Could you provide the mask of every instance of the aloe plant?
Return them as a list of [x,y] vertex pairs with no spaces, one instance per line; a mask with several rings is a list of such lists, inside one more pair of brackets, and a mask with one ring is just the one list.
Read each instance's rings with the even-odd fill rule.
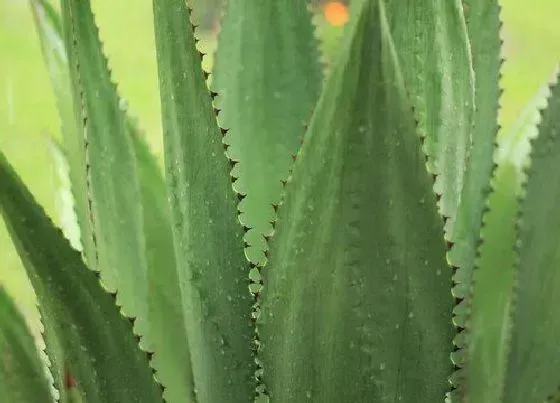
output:
[[228,0],[224,13],[212,75],[203,70],[188,6],[181,0],[154,0],[154,21],[163,125],[164,174],[113,83],[88,0],[61,0],[61,18],[46,0],[29,0],[61,117],[62,144],[51,143],[63,184],[68,182],[62,230],[54,225],[0,151],[0,210],[37,296],[44,331],[42,356],[9,294],[0,289],[0,393],[6,402],[251,402],[396,402],[539,403],[557,401],[560,384],[560,316],[554,304],[560,292],[560,86],[554,83],[535,98],[510,132],[497,137],[500,69],[499,8],[496,0],[354,0],[336,61],[324,73],[309,11],[301,0],[269,1]]

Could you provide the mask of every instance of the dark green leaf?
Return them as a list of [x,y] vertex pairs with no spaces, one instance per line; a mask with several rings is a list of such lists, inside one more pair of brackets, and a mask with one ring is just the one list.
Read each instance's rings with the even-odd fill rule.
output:
[[274,402],[428,402],[442,401],[448,388],[447,378],[453,369],[448,356],[452,345],[453,327],[451,322],[452,300],[450,293],[452,270],[446,265],[442,221],[437,212],[435,198],[418,137],[382,1],[366,0],[356,3],[355,18],[349,27],[347,42],[321,97],[286,189],[271,247],[269,264],[263,271],[264,284],[260,325],[265,382]]
[[162,402],[161,393],[152,376],[146,355],[139,348],[129,320],[121,315],[115,304],[115,297],[103,290],[95,274],[84,265],[78,252],[72,249],[62,234],[51,222],[16,175],[2,153],[0,153],[0,206],[4,220],[36,293],[45,330],[45,341],[52,366],[52,373],[63,403],[69,401],[69,392],[75,393],[76,389],[67,387],[76,382],[82,398],[87,398],[88,403],[145,402]]
[[41,362],[35,342],[23,317],[16,307],[14,303],[2,287],[0,287],[0,401],[5,402],[32,403],[53,401],[45,373],[45,364]]

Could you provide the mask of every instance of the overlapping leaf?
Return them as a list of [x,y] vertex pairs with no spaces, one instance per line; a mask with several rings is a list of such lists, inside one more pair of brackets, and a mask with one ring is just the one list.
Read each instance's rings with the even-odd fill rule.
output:
[[193,397],[202,402],[248,402],[255,394],[254,359],[251,351],[254,329],[250,322],[252,300],[248,288],[248,264],[243,253],[243,230],[237,219],[237,198],[232,188],[229,173],[232,167],[224,154],[224,147],[201,66],[201,56],[196,49],[193,29],[189,22],[189,13],[183,0],[158,0],[153,2],[159,80],[161,93],[167,190],[171,211],[174,246],[189,349],[191,354]]
[[263,265],[266,260],[264,253],[266,246],[264,238],[272,232],[271,222],[275,219],[273,204],[278,204],[282,187],[281,182],[287,178],[292,161],[292,154],[298,151],[304,131],[304,126],[309,120],[320,89],[322,76],[310,13],[306,7],[306,2],[300,0],[268,1],[231,0],[227,2],[225,17],[221,28],[212,79],[212,89],[218,93],[215,102],[220,111],[219,120],[222,127],[229,129],[224,141],[229,145],[228,156],[238,162],[232,173],[236,179],[234,187],[237,192],[245,196],[239,205],[241,223],[250,229],[245,235],[247,256],[253,263]]
[[501,60],[500,49],[501,49],[499,7],[497,0],[471,0],[462,2],[470,40],[470,46],[475,77],[475,112],[469,161],[466,171],[453,232],[450,237],[453,246],[448,255],[449,262],[458,269],[455,278],[457,285],[453,291],[455,296],[463,300],[455,318],[455,323],[459,326],[464,327],[465,316],[459,311],[468,305],[469,288],[472,278],[476,246],[479,239],[485,199],[488,193],[492,167],[492,156],[498,130],[498,111],[500,91],[499,84]]
[[121,109],[115,86],[112,82],[105,57],[102,52],[97,30],[88,0],[62,0],[61,8],[65,42],[72,86],[75,123],[83,138],[82,146],[85,150],[87,203],[93,244],[95,250],[94,259],[88,261],[89,267],[100,272],[102,281],[110,291],[118,290],[117,301],[127,316],[136,318],[135,331],[142,336],[148,333],[147,316],[147,264],[145,249],[142,206],[139,201],[141,193],[132,141],[126,130],[124,113]]
[[[165,187],[160,169],[143,138],[139,127],[131,117],[125,115],[125,128],[132,142],[139,175],[148,268],[148,297],[150,328],[149,334],[144,334],[143,343],[149,345],[155,351],[151,365],[157,370],[157,377],[165,387],[165,397],[168,402],[184,402],[191,393],[190,371],[189,358],[183,321],[180,295],[176,272]],[[41,0],[33,0],[31,4],[55,95],[59,98],[58,111],[61,118],[70,171],[74,199],[78,201],[88,194],[87,189],[74,184],[86,173],[85,168],[76,162],[76,155],[80,156],[84,149],[82,134],[72,129],[73,121],[69,72],[61,34],[59,17],[49,4]],[[83,213],[84,209],[76,205],[76,209],[81,229],[89,229],[89,217]],[[53,152],[60,168],[64,165],[64,156],[55,149]],[[124,102],[120,100],[121,108]]]
[[2,215],[36,293],[45,330],[44,336],[55,384],[60,393],[60,402],[69,402],[69,393],[79,392],[83,400],[87,395],[87,401],[93,403],[109,403],[129,401],[142,402],[162,402],[161,393],[150,371],[146,354],[140,351],[129,320],[122,316],[115,305],[115,298],[102,289],[95,274],[86,268],[78,252],[72,249],[60,231],[51,222],[13,171],[4,156],[0,153],[0,204]]
[[452,270],[446,265],[442,221],[436,210],[436,202],[421,147],[387,21],[383,0],[367,0],[356,3],[356,18],[349,29],[345,50],[334,67],[311,123],[286,190],[285,202],[279,207],[279,218],[271,246],[269,265],[263,271],[264,284],[260,327],[265,380],[272,402],[356,402],[361,401],[392,402],[397,400],[432,403],[443,400],[452,368],[449,358],[453,329],[450,319],[453,303],[450,293]]

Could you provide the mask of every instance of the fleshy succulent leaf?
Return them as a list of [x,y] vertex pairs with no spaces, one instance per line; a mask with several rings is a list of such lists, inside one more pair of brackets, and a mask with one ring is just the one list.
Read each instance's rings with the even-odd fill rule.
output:
[[48,402],[53,400],[45,372],[45,366],[41,361],[37,347],[28,327],[23,317],[12,300],[3,287],[0,287],[0,400],[4,402],[32,403],[41,402]]
[[453,302],[450,292],[452,269],[446,265],[442,220],[437,211],[432,179],[427,171],[410,103],[407,97],[382,0],[365,0],[355,3],[354,20],[349,23],[344,49],[327,82],[289,180],[271,246],[269,264],[263,271],[264,284],[259,322],[264,366],[264,379],[271,401],[282,402],[402,401],[433,402],[443,400],[452,366],[449,357],[454,329],[450,320]]
[[[190,364],[182,315],[182,308],[174,257],[170,223],[163,176],[156,160],[145,141],[141,130],[135,120],[126,113],[125,120],[125,127],[131,139],[137,164],[142,202],[148,271],[149,333],[144,335],[143,343],[152,347],[155,352],[151,364],[157,372],[156,376],[165,387],[164,396],[169,403],[184,402],[187,396],[192,395],[192,383],[190,379]],[[69,71],[62,36],[60,18],[52,6],[42,0],[32,0],[31,4],[49,72],[54,92],[58,99],[66,101],[58,103],[58,110],[63,126],[63,130],[70,130],[69,138],[65,137],[65,147],[73,152],[65,152],[54,143],[50,143],[58,171],[62,176],[66,167],[64,160],[66,155],[83,152],[83,139],[77,131],[71,131],[73,120]],[[74,245],[80,238],[72,235],[77,231],[66,218],[63,223],[68,223],[65,233]],[[79,174],[80,165],[68,158],[70,173]],[[89,217],[80,214],[81,228],[87,228],[89,224]],[[76,200],[86,189],[80,191],[78,186],[71,186]],[[72,214],[67,205],[64,209],[64,218]],[[69,197],[66,193],[61,193],[66,201]],[[121,99],[119,103],[122,107],[126,103]]]
[[45,330],[44,335],[55,384],[60,394],[60,402],[68,402],[71,394],[79,391],[80,396],[93,403],[111,403],[125,401],[162,402],[161,392],[152,375],[146,354],[139,349],[137,339],[133,336],[131,322],[121,315],[115,303],[115,297],[103,290],[95,273],[87,269],[77,251],[73,250],[64,236],[52,223],[14,172],[2,153],[0,153],[0,206],[4,220],[36,293]]
[[[92,229],[91,233],[95,249],[93,260],[88,260],[89,267],[99,272],[103,283],[111,292],[117,291],[117,302],[126,316],[135,318],[135,333],[141,335],[148,334],[147,313],[147,266],[140,187],[135,156],[130,134],[126,129],[125,116],[102,49],[89,0],[62,0],[61,9],[65,43],[72,86],[75,122],[82,137],[82,145],[86,151],[86,193],[88,197],[89,221]],[[145,344],[146,350],[152,347]]]
[[516,305],[513,321],[511,349],[504,399],[507,403],[536,402],[544,401],[557,391],[560,369],[560,354],[558,354],[558,334],[560,334],[560,318],[554,308],[560,289],[560,185],[560,73],[552,87],[547,108],[543,111],[538,135],[532,144],[524,198],[521,203],[517,248],[518,260],[516,266],[517,270]]
[[428,158],[428,171],[437,177],[434,188],[440,197],[439,208],[442,215],[447,218],[446,227],[446,237],[452,239],[453,227],[461,197],[472,141],[475,88],[469,39],[460,0],[387,0],[388,18],[391,23],[392,33],[402,67],[406,85],[416,110],[420,130],[425,137],[423,146]]
[[537,134],[536,126],[540,117],[538,107],[545,106],[549,92],[548,85],[529,103],[513,127],[500,137],[496,155],[496,166],[492,180],[492,191],[486,204],[488,209],[484,215],[484,226],[482,230],[482,243],[478,251],[478,258],[474,272],[472,294],[469,298],[469,318],[465,332],[468,340],[465,394],[469,402],[500,402],[502,398],[511,341],[511,320],[513,313],[515,294],[515,267],[516,218],[519,213],[519,198],[521,194],[524,175],[523,170],[528,162],[531,141]]
[[282,188],[281,182],[286,180],[293,161],[292,154],[297,152],[321,86],[322,74],[319,54],[309,11],[305,2],[300,0],[268,1],[231,0],[227,3],[212,75],[212,88],[217,94],[215,104],[219,111],[219,124],[228,131],[223,140],[229,146],[227,151],[230,158],[236,161],[234,189],[244,196],[239,205],[241,223],[249,229],[245,235],[247,256],[252,263],[264,266],[266,243],[264,237],[270,235],[275,214],[272,204],[279,204]]
[[225,153],[220,131],[201,67],[201,56],[196,49],[193,29],[189,21],[189,10],[183,0],[158,0],[153,2],[157,57],[162,110],[167,192],[170,205],[175,253],[193,375],[195,398],[202,402],[248,402],[255,394],[254,373],[255,369],[252,345],[254,330],[250,320],[252,301],[248,288],[248,264],[243,253],[243,229],[237,218],[237,198],[233,190],[229,174],[231,167]]

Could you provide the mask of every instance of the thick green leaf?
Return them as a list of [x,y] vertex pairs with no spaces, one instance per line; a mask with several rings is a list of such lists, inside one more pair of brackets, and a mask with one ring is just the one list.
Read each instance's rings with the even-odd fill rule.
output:
[[466,375],[467,386],[466,395],[471,402],[500,402],[502,398],[511,340],[511,319],[513,311],[515,284],[515,257],[514,245],[517,239],[516,220],[519,213],[519,198],[521,194],[524,177],[523,170],[528,162],[531,141],[537,134],[536,126],[540,117],[538,106],[546,106],[546,99],[550,93],[547,86],[528,104],[512,129],[500,137],[496,157],[497,166],[492,181],[493,191],[487,202],[488,211],[484,214],[484,226],[482,230],[482,243],[478,252],[477,268],[474,272],[474,285],[472,290],[470,319],[467,324],[468,344]]
[[387,23],[383,1],[366,0],[355,4],[357,8],[341,58],[334,67],[310,125],[286,191],[271,246],[269,265],[263,270],[264,286],[261,302],[260,328],[265,380],[272,402],[395,402],[432,402],[443,401],[452,367],[449,357],[453,333],[451,318],[453,302],[450,292],[452,269],[446,265],[442,221],[437,211],[432,181],[426,170],[424,157]]
[[48,72],[55,97],[61,124],[61,130],[64,141],[64,148],[67,153],[67,159],[72,192],[74,196],[75,209],[80,229],[80,239],[85,260],[91,264],[95,259],[96,250],[93,239],[88,200],[89,194],[87,183],[87,158],[83,135],[76,124],[72,95],[70,88],[71,79],[67,61],[67,55],[62,34],[62,24],[56,12],[46,0],[30,0],[31,8]]
[[132,142],[125,125],[125,116],[103,54],[89,0],[62,0],[62,18],[71,76],[76,123],[83,138],[83,146],[86,150],[87,186],[89,217],[95,249],[94,261],[87,261],[91,268],[100,272],[102,282],[111,292],[118,290],[117,301],[126,316],[136,318],[135,332],[140,335],[147,335],[147,268],[140,187]]
[[4,402],[32,403],[53,401],[45,372],[45,367],[39,358],[37,346],[22,315],[4,289],[0,286],[0,400]]
[[[462,306],[468,306],[469,287],[471,283],[477,242],[480,238],[480,232],[485,201],[488,193],[492,169],[492,157],[498,129],[498,111],[500,91],[499,83],[501,60],[500,52],[501,46],[499,12],[498,0],[463,0],[463,6],[470,40],[475,78],[475,111],[469,162],[466,168],[465,176],[453,232],[449,239],[454,243],[448,254],[449,263],[458,268],[455,276],[456,286],[452,293],[458,298],[463,299]],[[465,326],[465,315],[456,311],[455,324],[461,327]]]
[[[68,242],[41,209],[8,164],[4,156],[0,152],[0,205],[4,220],[36,293],[45,330],[45,341],[56,386],[60,393],[61,402],[69,402],[68,387],[76,381],[81,397],[92,403],[139,402],[161,402],[161,392],[153,379],[146,355],[139,348],[129,320],[121,315],[115,304],[115,297],[107,293],[100,285],[96,275],[85,267],[78,252],[72,249]],[[75,392],[76,388],[69,390]]]
[[280,201],[282,186],[281,182],[287,179],[292,162],[292,156],[299,148],[304,131],[319,93],[322,77],[316,40],[314,36],[310,13],[305,2],[300,0],[269,1],[229,0],[220,33],[212,80],[212,89],[219,94],[215,100],[217,108],[221,110],[219,120],[221,127],[229,129],[223,141],[229,145],[228,156],[237,163],[232,173],[235,178],[234,189],[245,196],[239,204],[240,220],[249,230],[245,235],[247,246],[246,253],[250,261],[255,264],[264,265],[266,244],[264,237],[270,235],[275,214],[273,207]]
[[224,154],[222,140],[201,66],[201,56],[195,48],[195,40],[186,5],[183,0],[158,0],[153,2],[159,79],[162,109],[167,190],[171,211],[175,252],[193,375],[194,390],[198,402],[247,402],[255,394],[254,359],[251,351],[254,329],[250,321],[252,299],[248,290],[248,265],[243,253],[243,230],[237,219],[237,197],[233,191],[229,174],[231,166]]
[[428,157],[428,171],[437,176],[434,188],[441,197],[439,204],[441,214],[448,219],[446,225],[446,235],[449,240],[453,240],[453,225],[461,198],[472,140],[475,87],[468,35],[460,0],[388,0],[387,12],[395,44],[403,70],[407,89],[411,95],[418,117],[420,129],[425,136],[424,149]]
[[[148,345],[155,351],[151,364],[157,372],[157,378],[165,387],[164,396],[169,403],[185,401],[185,396],[191,395],[190,364],[182,315],[180,291],[177,279],[170,223],[163,176],[155,158],[151,153],[138,126],[130,116],[126,116],[125,126],[132,139],[138,170],[143,208],[146,255],[148,266],[148,285],[150,332],[143,337],[143,344]],[[51,75],[51,81],[57,98],[67,101],[58,105],[59,114],[63,123],[63,130],[73,124],[69,70],[63,50],[59,17],[49,4],[42,1],[33,0],[32,4],[47,66]],[[73,153],[83,152],[83,139],[78,131],[72,131],[65,143],[66,149],[73,151],[68,153],[68,161],[74,174],[82,168],[69,156]],[[55,147],[53,151],[60,175],[64,175],[65,166],[64,157]],[[75,243],[80,239],[72,236],[75,232],[70,220],[64,219],[65,227],[73,231],[64,233]],[[79,200],[88,191],[72,185],[75,200]],[[82,228],[89,228],[89,216],[79,215]],[[65,201],[70,198],[66,189],[60,189]],[[70,208],[66,207],[64,211],[64,217],[71,215]],[[74,149],[76,139],[78,139],[78,150]],[[125,102],[121,99],[121,107]],[[78,212],[83,210],[77,207]]]
[[543,113],[538,136],[533,142],[525,190],[525,197],[522,202],[519,226],[517,273],[517,292],[513,322],[511,353],[507,375],[504,401],[510,403],[541,402],[556,392],[560,378],[560,354],[558,348],[558,334],[560,334],[560,316],[555,308],[560,290],[560,101],[560,74],[552,88],[548,105]]

